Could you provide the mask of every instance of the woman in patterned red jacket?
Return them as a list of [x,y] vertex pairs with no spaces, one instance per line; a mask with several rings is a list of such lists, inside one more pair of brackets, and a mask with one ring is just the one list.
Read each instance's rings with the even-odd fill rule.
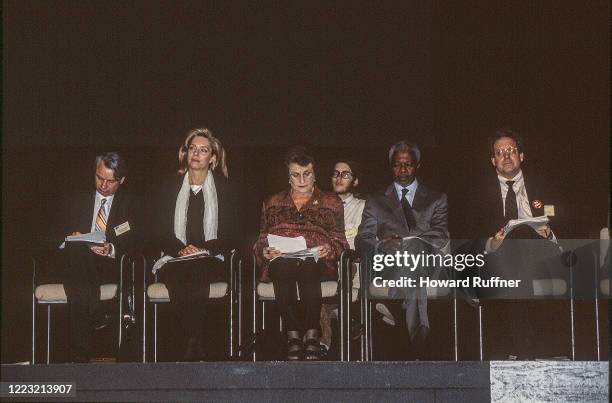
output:
[[[285,159],[290,188],[270,197],[263,203],[260,235],[254,247],[257,256],[263,264],[262,281],[273,281],[276,302],[287,331],[288,341],[288,360],[297,360],[303,357],[308,360],[318,360],[320,351],[318,326],[321,306],[321,281],[337,279],[337,261],[343,249],[349,249],[345,234],[342,202],[335,194],[321,191],[315,185],[314,159],[301,146],[290,150]],[[304,236],[308,248],[318,247],[319,261],[312,258],[302,259],[280,257],[280,251],[268,245],[267,234],[289,237]],[[303,323],[298,320],[296,282],[305,313]],[[301,336],[303,330],[305,334],[303,339]]]

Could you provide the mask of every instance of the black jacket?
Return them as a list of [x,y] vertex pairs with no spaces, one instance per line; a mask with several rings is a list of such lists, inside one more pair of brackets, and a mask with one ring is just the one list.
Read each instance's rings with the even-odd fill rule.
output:
[[[213,173],[218,200],[218,231],[216,240],[206,240],[205,245],[195,245],[208,249],[213,255],[226,252],[233,248],[238,246],[238,241],[241,237],[242,214],[239,208],[239,193],[237,188],[229,183],[221,174]],[[174,175],[163,182],[160,191],[159,206],[155,216],[157,222],[156,235],[156,244],[158,249],[171,256],[176,256],[179,250],[186,246],[174,235],[174,215],[177,197],[183,182],[184,175]]]
[[[106,236],[106,240],[114,245],[115,249],[115,254],[118,259],[123,253],[132,251],[138,245],[138,225],[135,219],[133,197],[121,187],[115,194],[107,221]],[[61,222],[59,226],[60,230],[54,238],[51,247],[57,248],[66,236],[73,232],[89,233],[91,229],[95,199],[95,190],[87,192],[83,192],[72,194],[68,199],[63,202],[63,210],[66,212],[59,218]],[[126,223],[129,225],[130,230],[117,234],[117,227]]]

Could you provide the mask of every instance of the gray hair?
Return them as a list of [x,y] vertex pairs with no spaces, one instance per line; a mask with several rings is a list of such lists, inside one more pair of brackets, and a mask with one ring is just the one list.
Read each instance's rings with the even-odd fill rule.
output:
[[389,159],[389,163],[393,165],[393,159],[396,153],[402,151],[406,151],[411,153],[415,157],[417,165],[418,163],[419,165],[421,157],[421,153],[419,148],[417,144],[403,140],[398,142],[391,146],[388,157]]
[[96,156],[95,160],[94,169],[94,173],[97,168],[98,164],[102,161],[105,167],[112,170],[115,178],[118,179],[124,178],[126,175],[126,165],[124,160],[119,153],[112,151],[114,152],[107,152]]

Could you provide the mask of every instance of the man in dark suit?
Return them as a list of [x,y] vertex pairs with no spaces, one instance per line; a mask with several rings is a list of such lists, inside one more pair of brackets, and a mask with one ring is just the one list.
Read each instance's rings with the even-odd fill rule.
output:
[[[554,195],[550,195],[550,187],[533,177],[527,177],[522,170],[522,164],[525,159],[522,140],[518,134],[509,129],[498,129],[490,141],[490,158],[497,175],[487,177],[486,181],[480,185],[471,203],[472,212],[470,224],[472,236],[489,236],[484,246],[488,252],[496,251],[508,234],[504,233],[503,228],[511,219],[523,219],[547,215],[551,223],[555,223],[555,218],[558,214],[561,206],[553,204]],[[532,236],[551,240],[555,238],[550,224],[545,224],[534,230]]]
[[74,362],[88,362],[90,353],[90,339],[94,329],[96,316],[99,315],[100,285],[107,283],[118,283],[118,260],[124,252],[128,251],[134,243],[134,217],[129,196],[119,189],[126,179],[124,161],[117,152],[109,152],[97,156],[95,160],[94,191],[73,195],[67,203],[68,209],[64,222],[64,235],[75,235],[94,232],[104,232],[106,240],[103,244],[93,245],[83,242],[66,242],[63,281],[70,309],[70,323],[72,342],[71,357]]
[[[470,238],[477,238],[474,253],[487,252],[486,266],[479,276],[484,277],[498,276],[504,279],[521,279],[520,287],[513,289],[480,289],[476,290],[482,301],[485,314],[485,331],[489,336],[486,341],[489,357],[497,359],[511,357],[531,358],[535,356],[545,357],[563,353],[562,348],[551,349],[551,343],[559,340],[565,331],[561,327],[547,337],[538,337],[546,340],[545,345],[537,346],[535,334],[542,335],[546,329],[534,329],[546,318],[536,318],[537,311],[547,311],[547,329],[551,328],[550,318],[562,313],[564,303],[533,301],[527,300],[535,296],[534,282],[544,281],[563,276],[567,270],[562,266],[556,236],[552,229],[558,227],[556,219],[561,207],[550,192],[549,185],[525,174],[521,168],[525,158],[521,136],[509,129],[497,129],[490,141],[490,159],[496,175],[492,175],[472,194],[479,195],[471,201],[473,210],[470,219]],[[529,219],[547,215],[549,223],[532,226],[523,224],[508,230],[505,224],[514,219]],[[500,298],[504,301],[492,301]]]
[[[393,254],[397,251],[417,254],[422,251],[434,253],[448,245],[448,208],[446,195],[429,188],[417,180],[417,173],[420,166],[421,153],[417,145],[403,140],[391,146],[389,153],[389,161],[394,180],[383,193],[375,195],[367,199],[355,243],[357,250],[371,259],[373,255],[380,253]],[[427,301],[426,290],[420,287],[412,288],[391,287],[389,291],[389,297],[403,300],[406,322],[411,340],[415,342],[424,340],[429,330],[426,306]],[[422,274],[420,270],[413,272],[405,268],[388,267],[387,275],[397,279],[405,276],[414,277],[415,273]]]

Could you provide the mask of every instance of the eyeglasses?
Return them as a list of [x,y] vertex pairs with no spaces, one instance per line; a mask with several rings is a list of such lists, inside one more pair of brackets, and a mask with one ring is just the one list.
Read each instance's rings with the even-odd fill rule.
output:
[[417,165],[411,162],[396,162],[391,166],[395,169],[406,168],[413,168]]
[[205,154],[211,151],[210,150],[209,148],[205,146],[201,146],[199,147],[194,145],[190,145],[188,148],[188,152],[192,154],[194,154],[197,152],[200,154]]
[[501,157],[506,155],[518,155],[518,148],[513,146],[507,146],[509,147],[494,149],[494,153],[496,157]]
[[333,179],[340,177],[343,179],[349,179],[353,177],[353,173],[349,171],[342,171],[334,170],[332,174],[332,178],[335,178]]

